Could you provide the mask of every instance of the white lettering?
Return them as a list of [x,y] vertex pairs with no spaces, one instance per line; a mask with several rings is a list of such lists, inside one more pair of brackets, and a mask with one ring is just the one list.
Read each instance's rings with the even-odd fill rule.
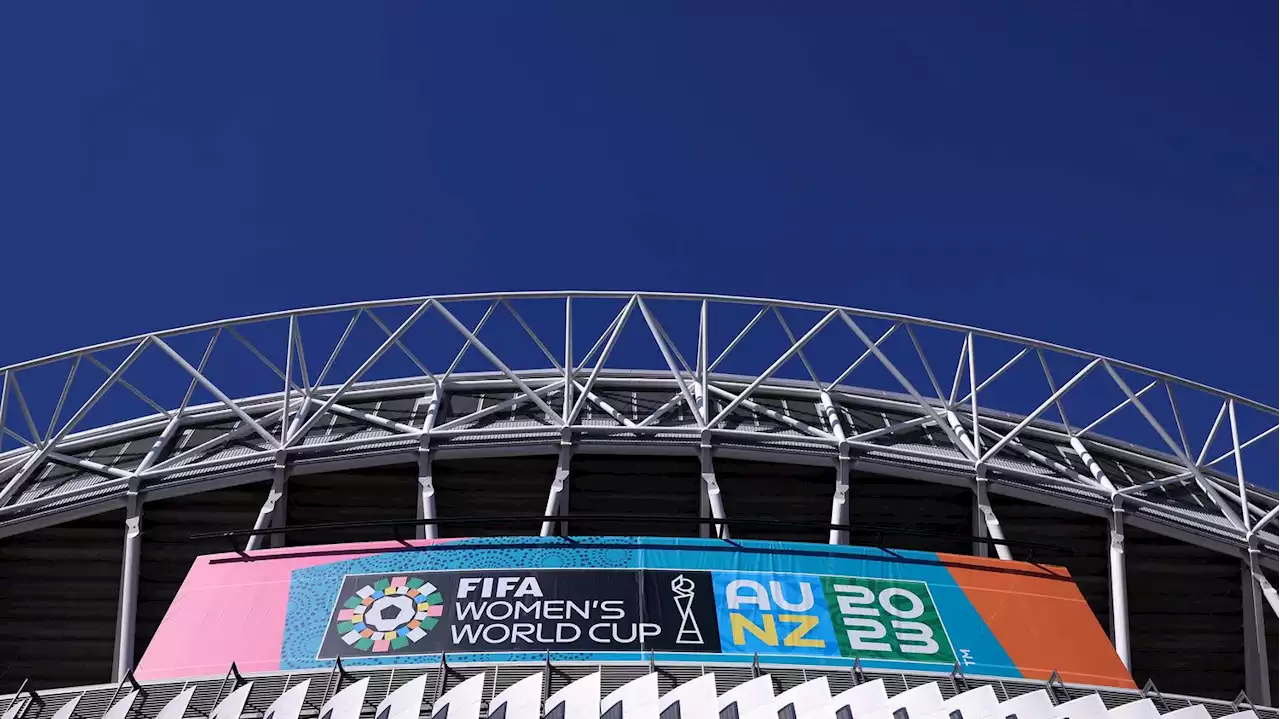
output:
[[[735,609],[747,605],[754,605],[763,611],[769,611],[771,606],[764,586],[757,581],[746,579],[737,579],[730,582],[726,587],[726,600],[728,609]],[[745,589],[750,591],[750,595],[740,595],[739,591]]]
[[784,597],[782,585],[779,581],[770,581],[770,588],[774,603],[783,609],[796,612],[808,611],[814,604],[811,586],[808,582],[800,581],[801,598],[799,603],[791,603]]
[[[886,612],[894,616],[905,619],[913,619],[921,616],[924,612],[924,605],[920,598],[912,592],[898,587],[891,587],[883,590],[879,593],[879,602]],[[899,609],[890,601],[895,597],[901,597],[907,600],[908,609]]]
[[560,620],[565,618],[565,600],[547,600],[542,603],[542,618],[546,620]]
[[901,651],[905,653],[932,654],[939,651],[939,645],[933,637],[932,629],[926,624],[920,622],[895,620],[890,623],[897,630],[896,637],[900,644]]
[[506,576],[498,578],[497,587],[497,597],[501,598],[507,596],[509,592],[516,588],[515,587],[520,577],[514,577]]
[[[484,627],[483,634],[484,640],[490,644],[499,644],[506,643],[511,635],[511,630],[507,625],[501,624],[490,624]],[[496,633],[491,630],[497,630]]]
[[590,619],[590,601],[585,601],[580,605],[576,604],[571,600],[566,600],[566,619],[572,619],[574,614],[578,614],[583,619]]
[[480,579],[472,577],[464,577],[459,581],[457,598],[466,598],[470,592],[474,590],[480,582]]
[[533,624],[529,623],[516,623],[512,625],[512,642],[534,643],[532,637],[535,628]]
[[516,590],[515,595],[517,598],[527,596],[543,597],[544,595],[535,577],[525,577],[522,580],[518,589]]
[[488,604],[486,611],[486,616],[490,619],[496,621],[503,621],[511,617],[514,612],[514,607],[512,603],[507,601],[497,601]]
[[479,643],[480,633],[478,626],[467,624],[451,626],[451,630],[454,644],[474,644]]
[[878,620],[846,618],[842,621],[848,629],[847,633],[850,643],[851,649],[867,651],[888,651],[892,648],[887,642],[869,641],[884,638],[887,632],[884,626]]
[[576,625],[568,623],[557,623],[556,640],[557,643],[569,643],[577,640],[581,635],[581,629]]
[[622,600],[605,600],[600,603],[600,608],[602,612],[602,618],[608,620],[617,620],[625,617],[625,612]]
[[478,603],[474,602],[463,603],[459,602],[455,604],[455,611],[461,620],[472,619],[478,620],[482,618],[482,614],[487,603],[482,602]]

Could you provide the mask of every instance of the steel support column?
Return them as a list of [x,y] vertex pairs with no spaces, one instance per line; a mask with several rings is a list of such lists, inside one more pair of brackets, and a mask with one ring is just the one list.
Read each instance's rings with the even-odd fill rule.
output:
[[[847,439],[839,413],[829,393],[824,390],[818,394],[828,427],[838,441],[837,471],[830,518],[830,523],[844,525],[849,523],[848,489],[851,464]],[[845,530],[832,529],[829,533],[829,545],[843,545],[849,543],[849,533]]]
[[[839,447],[839,455],[837,461],[837,468],[836,485],[833,495],[830,524],[848,525],[850,520],[850,510],[848,500],[850,469],[851,462],[847,444],[842,442]],[[829,544],[836,545],[849,545],[849,531],[842,529],[831,529],[829,535]]]
[[[418,484],[416,518],[423,520],[437,520],[437,511],[433,475],[432,454],[424,436],[423,444],[418,451],[417,462],[417,480]],[[439,535],[439,527],[435,524],[422,524],[417,526],[415,533],[417,539],[437,539]]]
[[[986,471],[980,467],[975,478],[974,491],[974,513],[975,521],[979,523],[977,535],[983,537],[989,537],[994,540],[1004,540],[1005,536],[997,516],[990,504],[987,489],[987,480],[984,475]],[[1012,552],[1006,544],[993,544],[998,557],[1003,560],[1012,560]],[[982,541],[981,545],[986,551],[974,553],[980,556],[989,556],[991,543]]]
[[[446,400],[442,383],[436,381],[423,425],[423,433],[420,443],[417,461],[418,469],[418,484],[416,518],[421,519],[438,519],[433,478],[433,467],[430,443],[431,439],[430,432],[436,427],[438,420],[445,412],[443,404]],[[439,539],[439,526],[435,524],[426,524],[417,526],[415,533],[416,539]]]
[[[254,530],[260,530],[285,525],[285,519],[282,514],[277,514],[277,508],[285,497],[289,470],[283,452],[278,452],[272,475],[272,485],[255,521]],[[273,547],[283,546],[284,535],[251,535],[246,543],[246,551],[261,549],[267,543]]]
[[1254,575],[1261,571],[1258,564],[1259,552],[1255,540],[1250,543],[1247,560],[1242,562],[1241,571],[1242,586],[1246,692],[1251,700],[1262,705],[1272,705],[1268,651],[1262,593]]
[[[981,508],[976,484],[971,496],[971,532],[974,537],[984,539],[988,537],[986,525]],[[990,545],[983,541],[972,541],[972,556],[986,558],[990,556]]]
[[140,563],[142,502],[138,489],[139,479],[130,480],[126,494],[126,515],[122,565],[115,638],[115,655],[113,663],[113,681],[121,682],[133,667],[138,585]]
[[[570,471],[573,447],[570,430],[566,429],[562,433],[555,473],[544,512],[544,516],[551,516],[567,514]],[[540,536],[547,537],[556,535],[556,522],[551,520],[545,520],[541,527]],[[567,524],[561,523],[561,531],[566,528]]]
[[1126,668],[1131,668],[1127,592],[1124,539],[1124,513],[1117,498],[1109,522],[1109,567],[1110,589],[1110,609],[1113,643],[1117,654]]
[[[707,496],[708,508],[713,519],[726,519],[721,493],[715,474],[711,453],[710,432],[704,430],[699,450],[700,472],[702,484]],[[730,535],[728,525],[716,524],[712,528],[713,536],[723,539],[728,539]]]

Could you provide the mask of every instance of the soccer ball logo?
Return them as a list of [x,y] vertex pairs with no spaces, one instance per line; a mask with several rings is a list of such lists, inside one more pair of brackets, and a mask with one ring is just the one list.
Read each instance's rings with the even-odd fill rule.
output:
[[337,630],[346,644],[362,651],[383,652],[402,649],[422,639],[439,621],[444,609],[442,596],[434,585],[420,578],[390,577],[364,586],[344,601],[337,617]]

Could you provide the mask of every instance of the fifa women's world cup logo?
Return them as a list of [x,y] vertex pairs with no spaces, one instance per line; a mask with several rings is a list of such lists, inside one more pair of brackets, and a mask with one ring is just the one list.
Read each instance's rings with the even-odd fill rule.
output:
[[693,604],[695,597],[695,582],[680,573],[670,584],[679,614],[680,622],[676,638],[676,644],[702,644],[703,640],[701,632],[693,612]]
[[362,587],[346,599],[336,616],[337,630],[345,644],[362,651],[383,652],[401,650],[425,637],[428,631],[436,626],[444,612],[442,596],[433,584],[417,577],[400,577],[381,578],[373,583]]

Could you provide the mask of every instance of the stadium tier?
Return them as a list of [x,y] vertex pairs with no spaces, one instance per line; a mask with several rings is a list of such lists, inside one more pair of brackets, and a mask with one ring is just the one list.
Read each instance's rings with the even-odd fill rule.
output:
[[5,719],[402,719],[539,718],[1103,719],[1277,718],[1272,695],[1277,647],[1277,492],[1277,447],[1276,408],[1124,361],[999,332],[853,308],[753,298],[661,293],[557,292],[425,297],[304,309],[155,332],[0,368],[0,711]]

